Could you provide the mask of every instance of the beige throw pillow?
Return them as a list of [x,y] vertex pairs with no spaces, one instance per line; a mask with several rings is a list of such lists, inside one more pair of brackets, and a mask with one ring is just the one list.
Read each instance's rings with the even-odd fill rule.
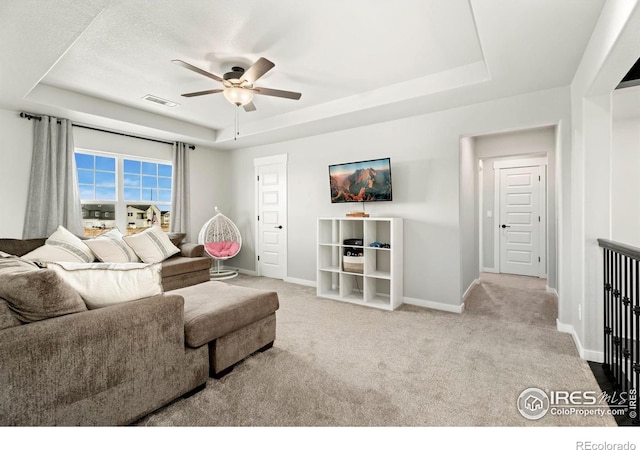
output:
[[55,232],[46,240],[44,245],[24,255],[24,259],[40,261],[84,262],[87,263],[95,261],[95,257],[91,250],[81,239],[70,232],[60,225]]
[[93,239],[86,240],[85,243],[95,255],[99,261],[105,262],[116,263],[139,262],[139,258],[133,250],[123,239],[122,233],[116,228],[111,230]]
[[125,241],[135,252],[142,261],[146,263],[156,263],[161,262],[173,255],[180,252],[180,249],[173,244],[166,233],[160,227],[156,225],[140,233],[122,237]]
[[105,307],[120,303],[157,295],[163,292],[161,282],[161,264],[129,263],[78,263],[50,262],[46,266],[55,272],[79,293],[89,309],[93,309]]

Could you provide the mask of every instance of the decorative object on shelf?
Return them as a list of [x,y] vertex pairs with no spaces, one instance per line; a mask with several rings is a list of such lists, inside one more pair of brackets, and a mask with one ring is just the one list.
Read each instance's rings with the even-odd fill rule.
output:
[[342,242],[346,246],[363,246],[363,240],[361,239],[355,238],[357,239],[346,239]]
[[391,244],[378,242],[377,241],[369,244],[369,247],[380,248],[385,248],[389,249]]
[[228,218],[221,213],[216,205],[214,217],[207,221],[199,233],[198,242],[204,245],[205,250],[208,255],[215,260],[215,266],[211,271],[211,279],[221,280],[233,278],[238,274],[237,270],[223,270],[220,263],[237,255],[241,249],[242,241],[240,233],[236,225]]
[[346,214],[346,217],[369,217],[369,214],[363,212],[357,211],[353,211]]

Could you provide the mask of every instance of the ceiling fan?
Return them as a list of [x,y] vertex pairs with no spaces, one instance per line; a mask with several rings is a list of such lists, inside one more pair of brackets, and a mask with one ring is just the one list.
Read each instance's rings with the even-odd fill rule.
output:
[[255,82],[275,66],[275,64],[267,59],[262,57],[248,69],[236,66],[232,67],[231,71],[226,73],[221,77],[206,71],[179,59],[172,60],[172,62],[197,73],[217,81],[223,84],[223,88],[181,94],[185,97],[192,97],[218,93],[222,92],[225,97],[229,102],[238,106],[242,106],[248,112],[257,110],[252,101],[255,94],[286,98],[296,100],[301,99],[301,93],[253,86]]

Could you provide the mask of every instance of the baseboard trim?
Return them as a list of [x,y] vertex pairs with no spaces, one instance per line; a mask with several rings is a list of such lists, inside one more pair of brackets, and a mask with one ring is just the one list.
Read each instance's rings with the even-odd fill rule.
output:
[[498,270],[494,268],[483,267],[482,270],[482,272],[491,273],[499,273],[499,270]]
[[[302,279],[291,277],[284,277],[283,281],[294,284],[302,285],[310,287],[316,287],[316,282],[314,281]],[[258,276],[257,272],[255,271],[228,266],[224,266],[224,270],[236,270],[240,274],[248,275],[253,276]]]
[[583,358],[588,361],[597,362],[595,363],[600,363],[604,362],[604,353],[599,351],[585,350],[584,351],[584,356]]
[[222,267],[226,270],[236,270],[240,274],[255,276],[257,276],[257,272],[245,269],[244,269],[226,265]]
[[558,297],[558,293],[556,289],[552,288],[547,285],[546,287],[546,291]]
[[570,334],[579,353],[580,357],[584,359],[584,350],[577,335],[573,326],[572,325],[563,323],[556,319],[556,326],[558,331],[565,333]]
[[480,282],[479,278],[476,278],[476,279],[472,281],[468,287],[463,295],[462,299],[464,304],[471,290],[475,285],[480,283]]
[[557,318],[556,321],[557,330],[561,332],[570,334],[576,338],[575,334],[575,330],[573,326],[571,325],[560,322]]
[[575,344],[579,354],[582,359],[595,362],[600,363],[604,361],[604,353],[600,351],[589,350],[584,348],[581,343],[578,337],[574,327],[572,325],[563,323],[556,319],[556,323],[558,331],[565,333],[567,333],[571,335]]
[[290,277],[285,277],[283,281],[290,283],[316,288],[318,284],[314,281],[296,278]]
[[460,305],[452,305],[420,299],[405,297],[403,299],[403,303],[426,308],[455,313],[460,313],[464,312],[464,303]]

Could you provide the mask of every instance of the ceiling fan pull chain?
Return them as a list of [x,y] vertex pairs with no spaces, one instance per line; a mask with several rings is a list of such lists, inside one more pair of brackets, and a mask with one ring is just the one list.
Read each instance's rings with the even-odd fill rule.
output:
[[235,116],[235,123],[234,136],[234,140],[237,140],[237,136],[239,135],[239,105],[236,105]]

